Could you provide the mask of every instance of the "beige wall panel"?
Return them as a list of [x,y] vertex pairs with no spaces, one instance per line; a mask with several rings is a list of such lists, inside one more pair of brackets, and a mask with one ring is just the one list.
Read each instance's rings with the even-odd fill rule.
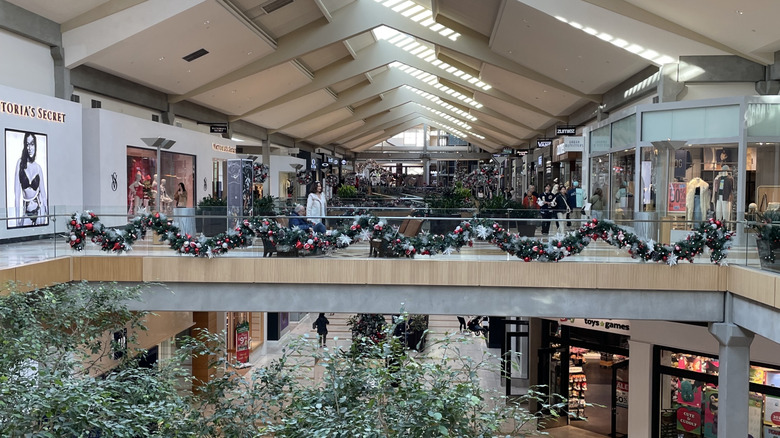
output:
[[595,288],[597,284],[597,274],[593,264],[566,263],[559,263],[525,262],[519,260],[515,261],[487,262],[477,262],[480,279],[479,285],[490,286],[527,287],[548,287]]
[[6,268],[4,269],[0,269],[0,296],[7,295],[9,291],[6,286],[10,282],[14,282],[16,279],[16,268]]
[[762,272],[754,269],[750,269],[737,266],[729,266],[728,290],[737,295],[771,306],[775,306],[775,296],[777,275]]
[[101,281],[120,281],[135,282],[142,281],[143,265],[144,261],[144,257],[114,256],[104,255],[106,256],[78,257],[78,268],[74,269],[74,273],[79,272],[79,277],[74,276],[74,280]]
[[71,256],[59,258],[25,265],[16,267],[16,281],[21,285],[31,285],[35,288],[42,287],[54,284],[63,283],[71,281]]
[[669,266],[662,264],[648,263],[644,264],[625,263],[621,264],[599,264],[591,265],[598,273],[598,287],[605,289],[644,289],[667,290],[691,290],[712,291],[719,290],[719,274],[716,270],[729,268],[712,265],[706,265],[683,263],[676,266]]
[[145,321],[148,331],[138,331],[138,347],[147,349],[154,346],[184,330],[194,325],[193,316],[193,312],[154,312],[156,313],[147,315]]
[[143,265],[143,281],[154,282],[226,282],[245,283],[252,282],[254,275],[254,258],[239,258],[229,257],[209,259],[205,258],[196,258],[188,256],[180,257],[145,257]]
[[357,260],[330,258],[326,259],[320,258],[257,258],[255,265],[255,283],[299,283],[303,284],[322,283],[365,284],[372,277],[371,272],[375,266],[378,270],[380,260]]
[[476,285],[478,281],[477,270],[474,262],[435,260],[402,259],[396,260],[389,260],[375,259],[366,261],[371,270],[369,278],[369,284],[414,285],[425,285],[430,284],[443,286],[452,285]]

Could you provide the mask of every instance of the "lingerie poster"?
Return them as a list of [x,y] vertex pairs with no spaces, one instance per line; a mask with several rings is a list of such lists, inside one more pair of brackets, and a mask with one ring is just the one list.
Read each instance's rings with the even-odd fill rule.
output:
[[47,154],[48,150],[47,135],[39,133],[6,129],[5,134],[6,195],[7,229],[49,225],[48,179]]

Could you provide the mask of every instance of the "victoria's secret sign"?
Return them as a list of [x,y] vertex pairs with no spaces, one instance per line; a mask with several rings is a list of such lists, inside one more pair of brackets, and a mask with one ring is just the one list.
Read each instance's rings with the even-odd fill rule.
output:
[[53,122],[64,123],[66,115],[65,113],[49,110],[45,108],[28,105],[22,105],[15,103],[0,100],[0,113],[4,113],[17,116],[32,118]]

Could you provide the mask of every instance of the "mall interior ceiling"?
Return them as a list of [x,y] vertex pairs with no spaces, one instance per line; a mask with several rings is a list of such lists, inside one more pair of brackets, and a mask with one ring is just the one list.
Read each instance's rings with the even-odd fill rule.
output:
[[352,157],[397,134],[424,124],[450,132],[486,152],[496,153],[507,147],[526,149],[535,146],[535,138],[551,136],[557,125],[579,126],[647,96],[639,83],[659,73],[660,66],[702,56],[723,56],[764,67],[769,74],[780,45],[779,2],[772,0],[737,2],[728,0],[327,0],[18,0],[0,0],[4,8],[21,7],[60,25],[65,66],[70,72],[74,88],[87,87],[106,74],[146,87],[147,93],[113,90],[128,101],[158,108],[167,122],[176,117],[219,118],[230,124],[232,136],[252,132],[252,127]]

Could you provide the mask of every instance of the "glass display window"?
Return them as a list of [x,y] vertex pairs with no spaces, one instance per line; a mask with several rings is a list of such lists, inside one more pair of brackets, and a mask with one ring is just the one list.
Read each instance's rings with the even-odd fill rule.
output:
[[[717,357],[694,352],[670,350],[655,346],[656,356],[660,366],[660,398],[657,403],[658,411],[656,427],[658,432],[652,436],[689,438],[698,437],[716,437],[718,421],[718,387],[719,361]],[[751,436],[758,437],[776,436],[780,431],[780,369],[768,365],[751,363],[750,369],[749,420],[749,431]]]
[[[609,195],[610,191],[609,184],[610,155],[602,155],[591,159],[590,186],[590,192],[586,194],[588,201],[592,203],[591,210],[591,214],[594,218],[601,219],[605,219],[609,209]],[[599,201],[594,195],[598,195]]]
[[634,148],[623,151],[617,152],[613,155],[611,173],[611,189],[609,201],[611,217],[614,221],[629,220],[633,218],[634,198],[636,191],[634,185],[635,157],[635,150]]
[[127,168],[128,194],[127,198],[128,216],[151,212],[155,207],[159,195],[161,212],[170,215],[175,207],[190,207],[194,206],[195,186],[195,156],[165,151],[160,151],[160,163],[159,188],[157,180],[157,150],[133,147],[127,146]]

